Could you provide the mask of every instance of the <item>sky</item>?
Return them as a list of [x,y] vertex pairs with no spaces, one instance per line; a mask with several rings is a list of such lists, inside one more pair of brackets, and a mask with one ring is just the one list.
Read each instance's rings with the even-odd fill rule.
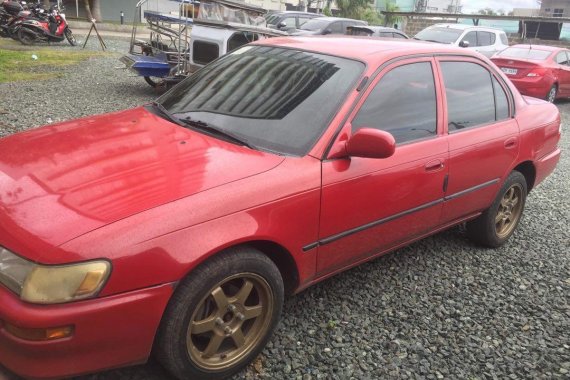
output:
[[462,0],[463,10],[462,8],[463,13],[470,13],[478,11],[479,9],[490,8],[497,10],[502,9],[507,12],[512,10],[514,8],[540,8],[536,0],[505,0],[501,1],[493,0]]

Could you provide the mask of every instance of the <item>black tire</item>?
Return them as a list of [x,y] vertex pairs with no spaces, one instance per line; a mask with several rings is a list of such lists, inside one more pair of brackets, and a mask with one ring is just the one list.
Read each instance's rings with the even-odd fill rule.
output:
[[[284,295],[283,280],[277,267],[269,258],[257,250],[246,247],[238,247],[226,251],[212,258],[193,271],[179,284],[164,313],[158,333],[154,352],[160,362],[178,379],[224,379],[238,372],[256,357],[265,346],[278,322],[282,307]],[[235,334],[238,329],[241,337],[241,347]]]
[[156,88],[161,88],[165,87],[165,82],[163,78],[156,77],[144,76],[144,79],[151,87]]
[[[503,245],[513,234],[522,218],[527,195],[527,185],[525,177],[519,171],[512,171],[505,181],[492,205],[477,218],[467,223],[467,234],[474,242],[483,246],[494,248]],[[512,190],[513,196],[509,195]]]
[[64,31],[65,36],[67,40],[71,46],[76,46],[77,44],[77,42],[71,30],[68,26]]
[[17,33],[17,37],[20,42],[24,45],[32,45],[35,41],[37,38],[36,34],[32,31],[25,27],[20,27]]
[[545,98],[548,102],[552,103],[556,100],[557,92],[557,85],[555,84],[551,86],[551,87]]

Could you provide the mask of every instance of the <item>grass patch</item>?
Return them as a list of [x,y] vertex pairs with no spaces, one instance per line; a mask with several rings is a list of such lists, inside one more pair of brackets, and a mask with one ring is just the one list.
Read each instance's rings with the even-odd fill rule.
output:
[[[66,66],[77,64],[92,57],[104,55],[106,53],[79,49],[76,47],[69,51],[60,49],[52,49],[48,47],[24,47],[18,42],[6,39],[0,39],[0,83],[24,80],[40,80],[54,78],[62,75]],[[32,55],[37,56],[37,60],[32,59]]]

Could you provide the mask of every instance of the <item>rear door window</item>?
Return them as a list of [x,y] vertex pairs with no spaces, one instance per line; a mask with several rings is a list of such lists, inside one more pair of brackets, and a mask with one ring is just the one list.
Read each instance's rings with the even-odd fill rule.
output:
[[495,34],[490,32],[478,31],[477,34],[477,46],[489,46],[494,44],[495,42]]
[[508,98],[504,90],[499,83],[497,79],[494,77],[492,78],[495,97],[496,117],[497,121],[506,119],[510,117],[509,110],[509,105]]
[[354,132],[362,128],[374,128],[391,133],[398,144],[436,136],[437,132],[437,113],[435,88],[432,67],[430,62],[418,62],[399,66],[384,75],[369,94],[352,123]]
[[448,129],[450,133],[460,130],[466,129],[496,121],[495,99],[491,77],[491,73],[483,67],[477,64],[470,62],[440,62],[444,80],[447,101],[448,123]]

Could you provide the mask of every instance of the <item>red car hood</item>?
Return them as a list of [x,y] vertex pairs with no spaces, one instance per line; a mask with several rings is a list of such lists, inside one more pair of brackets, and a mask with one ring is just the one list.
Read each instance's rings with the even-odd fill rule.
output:
[[230,182],[269,170],[284,161],[282,157],[239,146],[186,129],[167,121],[142,108],[75,120],[16,134],[0,140],[0,245],[12,246],[32,241],[53,247],[107,224],[154,207]]

